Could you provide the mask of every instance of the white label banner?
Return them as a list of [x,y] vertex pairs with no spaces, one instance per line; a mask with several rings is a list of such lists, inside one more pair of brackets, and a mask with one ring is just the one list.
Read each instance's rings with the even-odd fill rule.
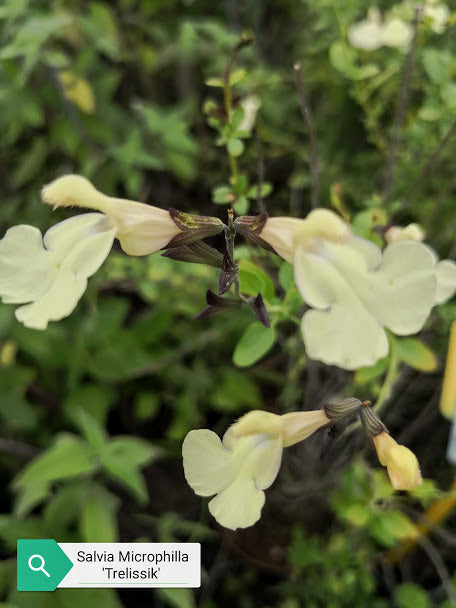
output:
[[200,543],[57,543],[74,565],[58,585],[58,588],[93,587],[146,587],[165,588],[178,587],[199,588],[201,583],[200,550]]

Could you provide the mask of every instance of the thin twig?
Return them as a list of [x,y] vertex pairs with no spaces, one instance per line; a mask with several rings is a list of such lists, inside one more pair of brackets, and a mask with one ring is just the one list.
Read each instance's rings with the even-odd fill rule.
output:
[[308,104],[304,89],[302,75],[302,69],[300,64],[296,63],[294,66],[294,70],[296,85],[301,113],[308,129],[310,144],[310,165],[312,180],[311,205],[312,209],[318,207],[319,197],[319,165],[316,142],[315,132],[313,126],[311,113],[309,104]]
[[419,26],[422,10],[421,6],[417,5],[415,9],[415,14],[413,26],[414,29],[413,36],[405,62],[400,89],[395,112],[393,124],[393,133],[388,152],[387,164],[384,183],[382,199],[382,204],[386,205],[390,200],[393,183],[394,171],[398,148],[400,131],[403,125],[408,101],[410,92],[411,75],[413,70],[416,52]]
[[437,159],[440,155],[442,151],[450,140],[456,133],[456,118],[455,120],[435,150],[426,162],[417,178],[405,196],[400,206],[401,210],[408,205],[416,190],[433,167]]
[[417,539],[417,543],[422,547],[432,562],[442,582],[442,584],[445,589],[448,599],[454,604],[456,604],[456,594],[452,584],[451,576],[439,552],[428,538],[424,536],[419,536]]
[[256,142],[257,158],[257,210],[260,214],[266,212],[266,208],[264,204],[262,193],[262,188],[264,180],[264,159],[263,155],[262,150],[261,140],[257,132],[255,135]]

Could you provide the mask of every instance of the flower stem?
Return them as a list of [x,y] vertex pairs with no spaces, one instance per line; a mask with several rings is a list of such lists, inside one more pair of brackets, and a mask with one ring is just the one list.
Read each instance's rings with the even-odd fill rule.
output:
[[[224,77],[224,105],[228,123],[231,122],[233,107],[232,106],[232,97],[231,86],[229,81],[234,58],[234,54],[232,54],[228,62]],[[231,182],[233,183],[237,181],[239,172],[236,158],[231,154],[227,144],[226,149],[230,166],[231,176]]]
[[398,358],[393,345],[391,345],[390,348],[391,355],[390,358],[388,371],[386,375],[382,386],[378,394],[378,397],[374,406],[374,410],[378,413],[391,396],[393,386],[397,378],[399,365],[400,362]]

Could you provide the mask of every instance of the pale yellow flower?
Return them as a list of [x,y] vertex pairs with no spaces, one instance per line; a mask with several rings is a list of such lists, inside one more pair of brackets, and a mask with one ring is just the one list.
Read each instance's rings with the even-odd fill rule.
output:
[[423,16],[429,18],[431,22],[431,29],[436,33],[440,34],[444,32],[449,18],[451,14],[450,10],[445,4],[441,4],[435,1],[428,0],[424,5],[423,10]]
[[439,262],[434,252],[426,245],[409,238],[390,243],[383,252],[373,243],[354,234],[349,224],[329,209],[315,209],[304,219],[259,216],[255,218],[238,218],[235,223],[239,232],[274,251],[293,264],[295,283],[304,300],[312,308],[303,315],[301,327],[307,354],[312,358],[347,369],[355,369],[373,364],[388,354],[388,344],[384,327],[399,335],[412,335],[422,328],[433,306],[450,298],[456,289],[456,264],[448,260]]
[[182,449],[185,478],[195,493],[201,496],[215,496],[209,503],[209,510],[220,525],[234,530],[251,526],[260,518],[265,499],[264,490],[271,486],[277,476],[281,462],[283,448],[302,440],[330,421],[324,410],[305,412],[296,412],[281,416],[263,411],[252,411],[242,417],[227,430],[222,440],[213,432],[207,429],[191,430],[185,438]]
[[4,303],[15,304],[25,304],[16,310],[16,317],[27,327],[38,329],[45,329],[49,321],[56,321],[70,314],[87,287],[87,279],[97,271],[109,253],[116,233],[116,228],[109,218],[99,213],[89,213],[62,221],[46,232],[43,238],[38,228],[26,225],[19,225],[8,230],[4,238],[0,240],[0,295]]
[[391,437],[387,431],[383,431],[372,438],[375,446],[379,460],[382,465],[387,467],[387,471],[394,490],[410,490],[422,484],[421,473],[417,459],[413,452],[404,446],[400,445]]
[[382,22],[380,12],[376,9],[370,9],[368,13],[367,18],[352,25],[348,32],[348,38],[351,45],[356,48],[369,51],[378,49],[382,46],[386,46],[394,48],[403,49],[408,47],[413,37],[413,28],[411,24],[397,17],[389,16]]
[[107,196],[100,192],[84,177],[77,175],[67,175],[54,181],[42,189],[42,199],[55,207],[77,206],[97,210],[103,213],[88,213],[61,222],[46,232],[43,238],[37,228],[24,225],[12,227],[0,241],[0,296],[5,303],[25,303],[16,312],[16,317],[28,327],[38,329],[45,329],[49,321],[59,320],[71,313],[87,286],[87,280],[101,265],[110,251],[114,238],[118,238],[123,249],[128,255],[148,255],[172,244],[184,245],[222,231],[223,223],[217,218],[194,216],[173,210],[166,211],[159,208],[137,202]]

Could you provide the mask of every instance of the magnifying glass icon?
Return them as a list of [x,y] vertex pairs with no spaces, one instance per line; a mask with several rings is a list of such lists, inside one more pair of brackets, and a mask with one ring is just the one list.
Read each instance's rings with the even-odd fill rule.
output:
[[[29,568],[34,571],[41,571],[48,577],[50,577],[50,574],[45,570],[44,565],[45,567],[45,562],[44,558],[40,555],[38,554],[34,554],[29,558],[28,563]],[[38,560],[39,566],[34,566],[33,563],[34,558]]]

